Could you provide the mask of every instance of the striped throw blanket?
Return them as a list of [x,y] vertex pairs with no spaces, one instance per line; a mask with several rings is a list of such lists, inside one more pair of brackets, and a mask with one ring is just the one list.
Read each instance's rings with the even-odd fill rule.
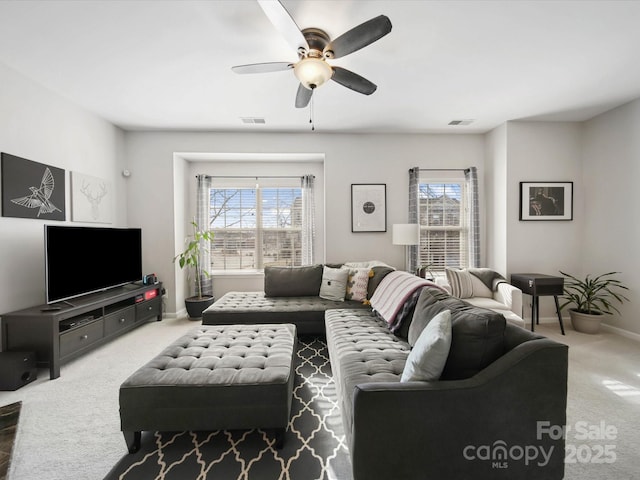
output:
[[444,291],[441,287],[432,282],[406,272],[394,271],[385,276],[376,289],[370,300],[371,306],[374,311],[390,325],[395,323],[396,316],[409,297],[418,289],[425,286],[431,286]]

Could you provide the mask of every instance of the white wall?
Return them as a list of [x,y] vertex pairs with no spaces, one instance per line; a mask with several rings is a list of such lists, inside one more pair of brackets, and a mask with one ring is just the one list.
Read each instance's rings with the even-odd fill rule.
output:
[[[70,170],[107,179],[114,188],[113,203],[112,207],[114,226],[127,226],[127,207],[125,183],[120,173],[123,167],[123,153],[124,137],[122,131],[105,121],[72,104],[0,63],[0,151],[42,163],[65,169],[66,197],[66,217],[68,222],[71,217],[70,188]],[[0,217],[0,300],[1,313],[36,305],[45,302],[44,260],[44,223],[62,224],[66,222],[47,222],[47,220]],[[91,264],[87,263],[87,274],[98,272],[91,272]],[[69,260],[86,262],[86,258]]]
[[[557,122],[508,122],[506,135],[507,147],[507,164],[506,187],[507,191],[506,226],[507,273],[538,273],[558,275],[560,270],[574,272],[582,266],[582,234],[584,226],[582,167],[582,127],[581,123]],[[519,183],[524,181],[573,181],[574,192],[573,221],[519,221]],[[555,305],[552,297],[541,297],[540,302],[540,317],[555,317]],[[530,299],[528,295],[523,301],[526,313],[530,312]]]
[[[130,212],[130,223],[142,226],[145,237],[153,237],[153,241],[145,242],[145,257],[168,289],[167,312],[172,313],[182,308],[181,301],[175,292],[176,286],[184,283],[176,275],[172,259],[177,249],[174,221],[175,182],[173,161],[175,152],[300,153],[320,153],[325,155],[324,167],[325,187],[325,261],[332,262],[378,259],[399,267],[405,263],[403,247],[391,245],[391,224],[406,223],[408,207],[408,169],[414,166],[425,168],[463,168],[474,165],[479,168],[479,183],[483,183],[484,140],[482,135],[351,135],[312,133],[304,134],[170,132],[126,132],[126,155],[132,175],[129,180]],[[351,183],[385,183],[387,187],[387,233],[351,233],[350,190]],[[176,214],[188,219],[194,215],[185,204],[185,212]],[[150,202],[146,194],[154,190],[160,193]],[[230,278],[234,288],[243,282]],[[484,189],[480,188],[480,203]],[[248,289],[255,288],[254,284],[249,283]]]
[[507,244],[507,207],[508,203],[507,190],[507,127],[505,123],[485,135],[485,164],[486,210],[485,214],[487,235],[485,236],[487,256],[483,266],[489,267],[503,274],[507,274],[507,261],[508,257]]
[[640,257],[638,253],[640,242],[640,223],[636,215],[640,208],[640,196],[637,191],[640,178],[640,99],[598,116],[585,124],[583,176],[584,200],[584,245],[581,266],[575,270],[578,274],[598,274],[614,271],[622,272],[618,277],[631,289],[627,295],[631,301],[620,307],[621,316],[615,314],[607,320],[610,325],[640,334],[640,298],[637,293],[640,289]]

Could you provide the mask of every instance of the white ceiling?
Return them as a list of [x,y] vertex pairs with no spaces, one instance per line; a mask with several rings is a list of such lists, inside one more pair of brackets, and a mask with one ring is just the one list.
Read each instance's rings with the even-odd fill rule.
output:
[[[323,28],[332,38],[381,13],[390,17],[394,29],[386,37],[353,54],[330,62],[362,75],[379,86],[372,96],[361,95],[330,81],[314,93],[314,115],[317,132],[485,132],[506,121],[518,119],[583,120],[640,96],[640,1],[559,1],[281,0],[300,28],[313,27]],[[309,109],[294,108],[297,83],[292,71],[240,76],[231,71],[232,65],[276,61],[295,61],[297,57],[254,0],[174,1],[125,0],[115,1],[42,0],[38,1],[0,1],[0,61],[81,106],[125,129],[186,129],[236,131],[309,131]],[[240,117],[264,117],[266,125],[244,125]],[[446,126],[454,119],[475,119],[469,126]]]

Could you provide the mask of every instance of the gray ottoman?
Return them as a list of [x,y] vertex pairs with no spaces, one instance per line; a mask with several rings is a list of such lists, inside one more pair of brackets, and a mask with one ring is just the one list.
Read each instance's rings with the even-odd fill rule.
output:
[[290,324],[271,324],[267,325],[229,325],[203,326],[193,329],[173,343],[147,364],[135,372],[121,386],[119,392],[121,426],[130,454],[140,449],[141,431],[204,431],[259,428],[276,430],[276,446],[281,447],[289,419],[294,378],[293,360],[297,342],[295,326]]

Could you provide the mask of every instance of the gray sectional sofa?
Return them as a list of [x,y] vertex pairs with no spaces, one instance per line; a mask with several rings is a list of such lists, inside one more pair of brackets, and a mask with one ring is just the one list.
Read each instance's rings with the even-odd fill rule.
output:
[[[564,474],[564,439],[549,435],[549,428],[566,425],[568,347],[506,322],[504,316],[494,311],[474,306],[451,296],[435,286],[425,285],[401,300],[397,313],[403,318],[401,328],[390,329],[393,321],[380,315],[380,309],[340,302],[338,308],[318,301],[312,310],[324,308],[324,328],[355,480],[388,479],[442,479],[455,478],[494,479],[562,479]],[[401,378],[411,350],[433,318],[445,310],[451,314],[451,345],[439,380],[402,382]],[[293,302],[292,296],[278,297],[253,293],[244,293],[246,299],[258,299],[258,305],[280,298],[288,299],[283,303],[275,302],[264,310],[245,304],[235,295],[235,313],[212,306],[203,314],[203,323],[233,322],[238,323],[293,322],[299,326],[308,313],[301,310],[274,312]],[[381,290],[394,291],[390,282],[408,280],[402,273],[376,280]],[[276,273],[295,276],[298,271]]]
[[[291,323],[296,325],[298,334],[324,334],[325,329],[324,325],[325,311],[336,308],[372,311],[370,306],[360,301],[349,300],[339,301],[319,297],[324,265],[313,265],[302,267],[265,267],[265,290],[260,292],[228,292],[203,312],[202,321],[204,325],[261,323]],[[374,261],[371,267],[373,273],[368,286],[368,298],[372,295],[379,282],[394,269]],[[334,268],[340,265],[329,265]]]

